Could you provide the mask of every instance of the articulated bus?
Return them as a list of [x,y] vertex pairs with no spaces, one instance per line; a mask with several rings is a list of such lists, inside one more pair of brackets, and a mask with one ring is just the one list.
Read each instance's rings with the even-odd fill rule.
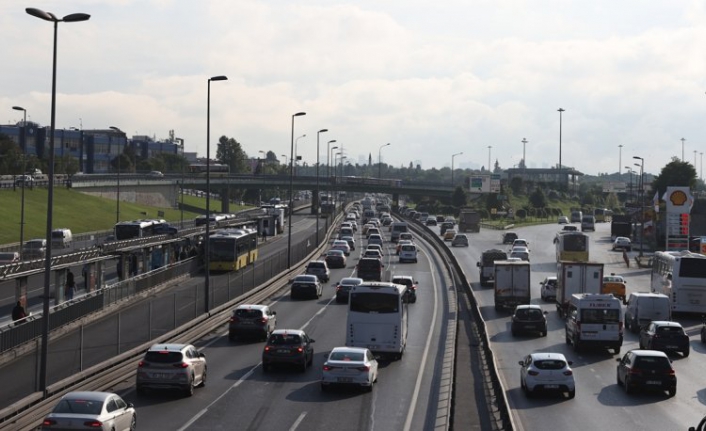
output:
[[205,176],[208,168],[209,174],[212,176],[228,176],[230,172],[228,165],[214,163],[210,163],[208,167],[205,163],[195,163],[188,166],[188,172],[193,175]]
[[559,232],[554,241],[556,245],[556,256],[557,262],[565,261],[582,262],[589,262],[589,236],[581,232],[575,231]]
[[229,271],[237,271],[255,262],[258,256],[257,241],[257,233],[256,229],[248,228],[240,228],[236,229],[223,229],[210,236],[209,241],[209,270],[222,272]]
[[346,345],[352,347],[360,347],[367,348],[376,353],[392,354],[396,359],[401,359],[406,346],[408,326],[407,304],[404,300],[406,286],[387,282],[368,282],[352,287],[349,295],[349,305],[347,319]]
[[613,213],[611,210],[603,208],[595,208],[594,211],[595,222],[606,222],[610,223],[612,219],[612,215]]
[[686,251],[659,251],[654,254],[651,275],[651,292],[660,293],[667,295],[670,299],[672,312],[680,312],[706,314],[706,256]]
[[155,219],[153,220],[145,220],[125,221],[116,223],[114,227],[114,235],[116,241],[140,238],[151,236],[155,234],[154,231],[154,227],[167,221],[159,219]]

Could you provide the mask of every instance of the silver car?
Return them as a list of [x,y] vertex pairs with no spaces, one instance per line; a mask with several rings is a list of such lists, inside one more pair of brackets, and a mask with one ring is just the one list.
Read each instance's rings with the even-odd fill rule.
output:
[[113,393],[103,392],[80,391],[67,393],[60,399],[52,411],[42,422],[41,430],[49,431],[54,430],[89,429],[107,431],[136,430],[136,412],[133,404],[125,402],[121,397]]
[[139,395],[145,393],[146,389],[177,389],[182,391],[188,396],[193,395],[195,386],[205,386],[207,374],[207,362],[204,354],[197,351],[193,345],[183,344],[154,344],[145,354],[143,360],[139,362],[136,378],[136,389]]

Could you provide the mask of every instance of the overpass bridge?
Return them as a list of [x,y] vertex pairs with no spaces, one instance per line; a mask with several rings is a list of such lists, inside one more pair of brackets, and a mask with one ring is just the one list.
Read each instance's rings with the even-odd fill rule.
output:
[[[177,174],[160,177],[138,174],[121,174],[119,178],[121,201],[139,202],[164,207],[177,207],[181,188],[206,190],[206,177],[200,174],[181,175]],[[397,201],[400,195],[419,195],[443,198],[450,198],[454,189],[450,184],[358,177],[318,177],[318,189],[325,192],[338,192],[383,193],[393,195],[393,200]],[[211,191],[227,197],[229,189],[280,189],[283,195],[287,194],[291,183],[293,190],[317,190],[317,176],[311,176],[262,175],[212,175],[210,179]],[[88,194],[113,199],[117,199],[118,174],[87,174],[73,176],[67,186]],[[221,212],[229,213],[229,201],[221,199]],[[314,196],[312,204],[316,207],[318,197]]]

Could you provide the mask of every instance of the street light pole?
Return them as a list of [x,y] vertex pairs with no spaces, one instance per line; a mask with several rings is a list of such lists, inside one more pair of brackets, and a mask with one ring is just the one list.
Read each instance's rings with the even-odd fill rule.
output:
[[492,146],[489,145],[487,148],[488,148],[488,169],[490,173],[492,173],[491,162],[491,152]]
[[48,193],[46,235],[46,249],[44,279],[44,290],[42,324],[41,358],[39,382],[40,390],[46,393],[47,383],[48,336],[49,330],[49,302],[51,294],[51,259],[52,251],[51,238],[53,219],[54,164],[54,153],[56,102],[57,41],[58,22],[77,22],[89,20],[90,15],[83,13],[75,13],[67,15],[60,19],[53,14],[34,8],[26,8],[26,13],[41,19],[52,22],[54,26],[52,74],[51,111],[48,175],[49,180]]
[[630,166],[626,166],[624,167],[628,170],[629,176],[629,185],[627,197],[627,202],[629,202],[632,196],[632,174],[633,172],[631,167]]
[[24,230],[25,196],[25,189],[26,179],[25,175],[26,171],[26,130],[27,126],[26,119],[27,114],[26,109],[18,106],[12,106],[13,110],[23,111],[23,121],[22,144],[21,148],[22,152],[22,166],[21,173],[22,177],[21,190],[21,212],[19,252],[20,260],[22,260],[22,252],[24,241]]
[[526,147],[526,143],[528,143],[528,142],[525,137],[524,139],[521,141],[523,144],[523,175],[526,171],[526,151],[525,153]]
[[295,139],[294,144],[294,175],[296,176],[297,167],[298,163],[299,156],[298,155],[298,140],[307,136],[304,134]]
[[563,182],[561,173],[562,165],[562,115],[565,110],[563,108],[559,108],[558,111],[560,115],[559,139],[559,163],[558,170],[559,176],[558,174],[560,189],[563,189]]
[[454,186],[454,158],[459,155],[461,155],[464,153],[462,152],[458,152],[460,153],[452,154],[451,174],[451,182],[453,188]]
[[697,152],[699,151],[695,150],[693,151],[694,153],[694,167],[696,170],[697,158]]
[[204,301],[204,312],[209,314],[210,308],[210,226],[211,222],[210,215],[210,131],[210,85],[212,81],[223,81],[229,79],[223,75],[210,77],[207,81],[207,137],[206,142],[207,146],[206,153],[206,229],[204,243],[204,268],[205,272]]
[[643,255],[643,248],[644,226],[644,189],[644,158],[637,156],[633,156],[633,160],[634,159],[642,160],[640,164],[635,164],[636,166],[640,166],[640,187],[639,191],[640,217],[641,226],[640,233],[640,249],[639,256],[642,257]]
[[305,112],[299,112],[292,115],[291,124],[290,160],[290,170],[289,193],[289,215],[288,220],[289,228],[288,235],[287,258],[287,269],[291,268],[291,247],[292,229],[293,207],[293,194],[294,158],[295,153],[294,148],[294,125],[295,117],[307,115]]
[[[118,163],[117,164],[117,174],[116,201],[116,223],[120,222],[120,184],[121,166],[121,162],[122,154],[124,150],[124,146],[118,153],[117,158]],[[123,135],[127,144],[127,135],[119,128],[114,126],[110,126],[109,128]]]
[[284,164],[286,167],[287,163],[287,155],[284,154],[281,156],[285,158],[285,162]]
[[381,171],[381,149],[385,147],[391,145],[391,143],[387,143],[379,147],[379,154],[378,159],[379,171],[378,178],[382,178]]
[[684,162],[685,160],[684,152],[684,148],[685,138],[681,138],[682,146],[682,152],[681,161]]
[[183,157],[184,149],[184,140],[181,138],[173,138],[177,141],[180,142],[181,150],[182,161],[181,166],[181,173],[180,202],[180,228],[184,228],[184,222],[183,218],[184,212],[184,192],[185,170],[185,165]]
[[320,240],[319,237],[319,223],[320,201],[320,185],[319,181],[320,157],[320,133],[328,132],[328,129],[322,129],[317,132],[316,168],[316,193],[314,201],[315,201],[316,232],[316,244],[318,248]]
[[619,179],[622,174],[622,149],[623,145],[621,143],[619,146],[618,144],[619,150],[619,169],[618,174],[619,172]]
[[331,156],[333,150],[338,148],[338,146],[331,147],[330,144],[338,142],[335,140],[329,140],[327,144],[327,175],[330,179],[331,173],[331,168],[330,170],[331,165],[330,162],[332,157]]
[[700,152],[700,178],[703,182],[703,152]]

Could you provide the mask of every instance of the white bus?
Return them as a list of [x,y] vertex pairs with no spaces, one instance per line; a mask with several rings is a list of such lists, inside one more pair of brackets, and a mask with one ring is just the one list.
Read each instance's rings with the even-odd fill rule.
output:
[[659,251],[654,254],[651,275],[651,292],[666,294],[670,299],[672,312],[680,312],[706,314],[706,256],[686,251]]
[[406,286],[385,282],[368,282],[352,287],[349,295],[349,306],[347,320],[346,346],[367,348],[376,353],[392,354],[396,359],[401,359],[406,345],[408,326],[407,304],[404,300]]
[[115,240],[124,240],[147,237],[154,235],[154,227],[161,223],[166,223],[166,220],[156,219],[151,220],[146,220],[124,221],[116,223],[114,229]]

